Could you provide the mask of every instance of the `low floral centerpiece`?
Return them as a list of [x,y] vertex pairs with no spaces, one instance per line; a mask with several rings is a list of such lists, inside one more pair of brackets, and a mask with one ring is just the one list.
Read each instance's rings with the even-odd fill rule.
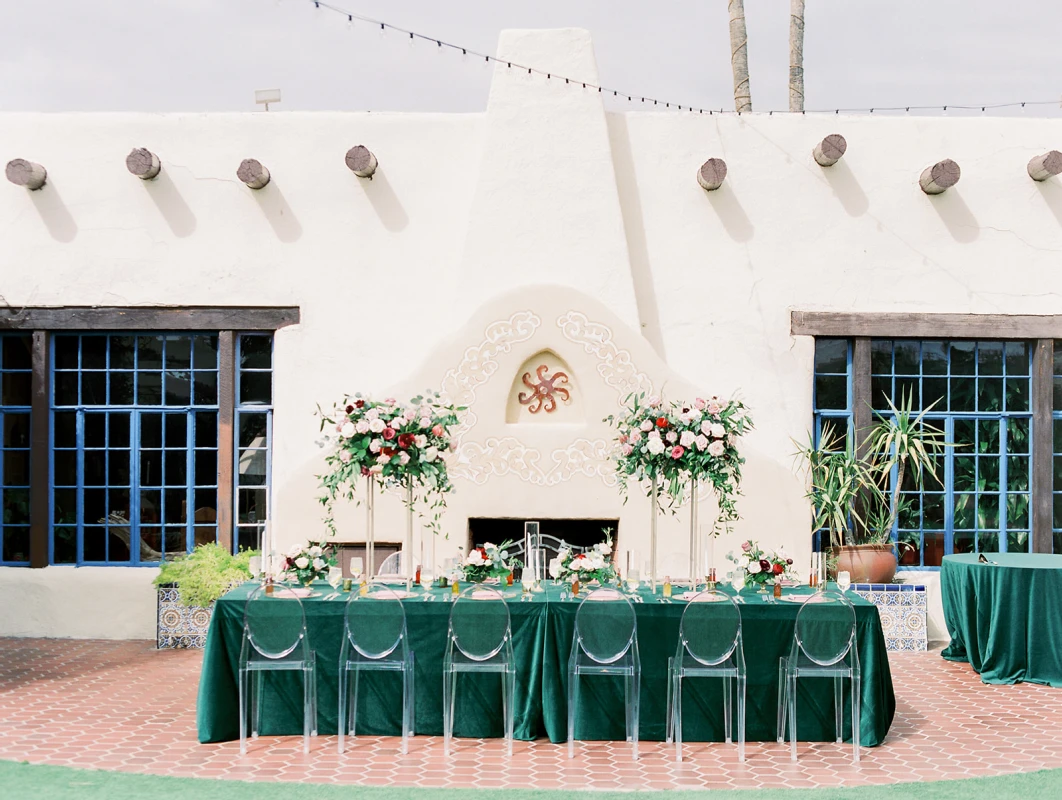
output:
[[625,493],[629,479],[637,481],[653,480],[664,489],[673,506],[681,502],[691,481],[706,481],[711,485],[720,511],[710,532],[717,535],[738,519],[736,498],[740,493],[741,467],[744,461],[737,448],[740,437],[754,426],[743,402],[734,399],[726,401],[714,396],[709,399],[697,398],[689,403],[678,403],[639,393],[628,396],[623,413],[604,418],[616,429],[616,446],[614,456],[621,491]]
[[549,568],[552,577],[562,580],[577,580],[581,583],[588,583],[595,581],[603,585],[615,581],[618,576],[612,559],[612,543],[611,536],[607,534],[605,542],[595,544],[588,552],[576,553],[570,548],[564,547],[559,550],[557,557],[551,560]]
[[337,563],[334,548],[317,545],[304,544],[293,546],[283,558],[279,576],[280,580],[290,582],[297,582],[307,586],[317,579],[326,579],[330,567],[334,567]]
[[463,562],[461,568],[461,575],[465,581],[480,583],[490,579],[499,579],[506,578],[516,569],[523,565],[519,559],[511,558],[507,548],[513,545],[512,541],[505,541],[500,545],[496,545],[489,542],[480,547],[473,548]]
[[327,430],[324,443],[333,447],[325,459],[329,471],[319,476],[324,493],[319,499],[326,509],[325,525],[334,533],[333,506],[338,497],[355,501],[357,484],[363,478],[376,478],[385,486],[406,488],[410,502],[421,501],[430,512],[427,524],[436,531],[447,493],[452,490],[446,457],[454,445],[450,431],[458,425],[458,414],[463,408],[444,404],[437,392],[414,397],[405,405],[392,398],[377,401],[361,394],[347,396],[329,412],[318,408],[322,431]]
[[793,578],[793,559],[781,548],[774,550],[763,549],[754,541],[748,540],[742,543],[739,553],[729,553],[726,558],[735,563],[737,569],[743,573],[746,586],[764,587],[777,581]]

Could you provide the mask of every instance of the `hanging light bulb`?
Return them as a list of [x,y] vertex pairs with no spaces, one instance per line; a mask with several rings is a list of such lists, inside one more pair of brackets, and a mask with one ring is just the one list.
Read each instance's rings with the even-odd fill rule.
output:
[[347,28],[348,30],[352,30],[354,26],[353,25],[353,17],[352,15],[348,15],[348,19]]

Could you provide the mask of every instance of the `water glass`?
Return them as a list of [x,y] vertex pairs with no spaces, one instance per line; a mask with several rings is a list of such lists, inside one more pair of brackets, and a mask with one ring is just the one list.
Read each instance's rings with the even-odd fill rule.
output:
[[640,571],[636,568],[629,568],[626,577],[626,583],[627,587],[630,592],[636,592],[640,585]]
[[521,585],[524,593],[528,593],[533,589],[535,582],[533,569],[525,568],[521,571]]
[[736,570],[730,574],[730,584],[736,594],[740,593],[745,584],[745,577],[742,571]]
[[252,579],[257,579],[261,573],[262,561],[261,556],[251,556],[248,561],[248,566]]
[[343,581],[342,571],[340,567],[333,566],[329,568],[327,576],[327,582],[332,586],[333,590],[338,591]]
[[847,592],[851,585],[851,579],[849,571],[839,571],[837,574],[837,581],[838,587],[842,593]]

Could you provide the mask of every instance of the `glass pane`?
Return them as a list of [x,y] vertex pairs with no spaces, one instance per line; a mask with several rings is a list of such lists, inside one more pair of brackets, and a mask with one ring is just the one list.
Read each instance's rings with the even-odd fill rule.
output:
[[125,486],[130,485],[130,452],[127,450],[116,450],[108,450],[108,483],[112,486]]
[[943,529],[945,521],[945,510],[944,495],[935,493],[925,495],[923,501],[923,529]]
[[30,455],[29,451],[15,450],[8,450],[3,455],[3,482],[8,486],[29,485],[29,473]]
[[77,452],[74,450],[56,450],[54,453],[54,486],[76,486],[77,482]]
[[108,490],[108,507],[110,514],[119,514],[124,521],[132,518],[130,499],[130,492],[128,488],[121,488],[115,489],[113,488]]
[[1058,529],[1062,529],[1062,494],[1056,493],[1053,497],[1053,523],[1052,527]]
[[140,490],[140,516],[141,524],[156,524],[161,521],[162,501],[162,495],[160,490],[152,489],[150,490]]
[[108,414],[108,441],[110,446],[120,448],[129,446],[130,442],[130,416],[128,411]]
[[29,488],[21,489],[7,488],[2,491],[3,505],[2,518],[5,523],[16,525],[29,524],[30,520],[29,507]]
[[140,336],[137,341],[138,347],[138,369],[161,369],[163,365],[162,362],[162,336]]
[[920,350],[919,341],[899,340],[894,343],[894,372],[898,375],[917,375],[920,371]]
[[194,529],[195,544],[197,546],[216,542],[216,526],[206,526],[196,525]]
[[979,342],[977,346],[978,364],[978,374],[982,376],[999,376],[1003,374],[1003,344],[999,342]]
[[109,379],[110,383],[110,404],[115,405],[131,405],[134,401],[134,389],[135,385],[133,372],[112,372]]
[[55,524],[72,524],[76,523],[77,500],[77,489],[55,489],[53,492],[53,515]]
[[892,340],[885,340],[873,339],[871,345],[871,362],[872,374],[886,375],[892,372]]
[[88,523],[104,523],[108,514],[106,499],[106,490],[101,488],[87,488],[82,491],[83,497],[83,509],[84,521]]
[[239,429],[238,444],[239,448],[254,447],[262,447],[266,444],[265,439],[267,432],[267,413],[248,413],[239,413]]
[[[239,403],[244,404],[271,404],[271,389],[272,373],[268,372],[259,373],[251,372],[245,372],[240,374],[240,392]],[[838,378],[823,378],[818,380],[840,382],[843,386],[847,381],[842,376]],[[824,407],[845,408],[845,404],[838,406],[819,406]]]
[[1000,450],[1000,425],[999,420],[980,420],[977,424],[977,452],[982,454],[993,453],[998,453]]
[[977,487],[979,492],[986,492],[999,491],[1000,485],[999,486],[1000,477],[999,472],[1000,464],[1000,460],[998,456],[982,457],[978,459],[978,482]]
[[134,336],[111,336],[109,341],[110,353],[110,370],[132,370],[135,366],[136,341]]
[[7,562],[25,562],[29,560],[29,527],[21,526],[7,526],[2,530],[3,542],[2,559]]
[[142,556],[150,554],[144,552],[144,548],[150,548],[151,550],[160,551],[163,549],[162,535],[162,530],[159,526],[155,525],[146,526],[142,524],[140,527],[140,538],[143,545],[142,550]]
[[944,532],[924,532],[923,564],[926,566],[940,566],[944,553]]
[[[265,335],[241,335],[240,340],[240,369],[271,369],[272,337]],[[843,367],[837,372],[846,372]]]
[[999,531],[980,531],[977,537],[978,544],[977,545],[979,552],[999,552]]
[[165,377],[165,401],[167,405],[189,405],[191,401],[191,376],[189,372],[166,372]]
[[81,369],[107,369],[107,337],[100,335],[83,335],[81,339]]
[[931,408],[935,411],[944,411],[948,409],[947,398],[948,383],[946,378],[923,378],[922,394],[923,408],[927,409]]
[[138,372],[137,377],[137,402],[141,405],[160,405],[162,401],[162,374],[159,372]]
[[195,485],[204,486],[216,485],[217,481],[217,455],[215,450],[197,450],[194,456],[195,470]]
[[1029,526],[1029,494],[1009,494],[1007,497],[1007,527],[1013,529],[1027,529]]
[[162,415],[157,413],[144,413],[140,415],[140,441],[142,447],[154,448],[162,446]]
[[187,445],[187,418],[185,414],[175,413],[169,413],[165,415],[165,433],[164,446],[167,448],[185,448]]
[[129,543],[131,535],[129,526],[112,526],[108,528],[108,547],[109,545],[108,558],[108,562],[126,562],[130,560],[130,556]]
[[1062,491],[1062,456],[1055,456],[1053,460],[1054,462],[1054,482],[1053,486],[1056,491]]
[[[73,447],[77,446],[76,431],[76,412],[55,412],[53,416],[53,431],[54,447]],[[10,420],[13,415],[5,415],[5,421]]]
[[975,378],[963,377],[950,379],[950,410],[955,411],[974,411],[977,385]]
[[920,409],[920,390],[918,378],[912,378],[896,377],[894,387],[894,403],[898,408],[910,401],[912,409],[916,410]]
[[267,469],[267,450],[263,449],[254,449],[240,451],[238,466],[240,485],[265,485]]
[[81,377],[81,386],[82,390],[81,401],[83,405],[107,405],[107,372],[82,372]]
[[978,382],[978,396],[977,400],[978,410],[982,412],[997,412],[1003,409],[1003,380],[996,378],[979,378]]
[[1015,531],[1011,530],[1007,532],[1007,550],[1010,552],[1029,552],[1031,549],[1031,541],[1028,531]]
[[106,560],[106,541],[107,533],[105,528],[96,526],[85,526],[83,536],[83,560],[100,562]]
[[243,523],[248,523],[266,520],[266,489],[238,489],[239,502],[238,513],[238,522]]
[[140,464],[140,481],[142,485],[149,486],[157,486],[162,484],[162,451],[141,449],[139,454]]
[[939,341],[927,341],[922,343],[922,371],[924,375],[943,375],[947,374],[947,351],[945,342]]
[[1030,420],[1026,418],[1013,418],[1008,420],[1007,427],[1007,450],[1011,453],[1029,453],[1029,436]]
[[1006,382],[1006,398],[1007,410],[1013,412],[1029,411],[1029,380],[1025,378],[1012,379],[1008,378]]
[[8,412],[3,415],[3,434],[2,439],[4,447],[19,448],[28,448],[30,440],[30,413],[14,413]]
[[196,370],[212,369],[216,370],[218,366],[218,337],[215,335],[198,335],[194,337],[193,352],[194,357],[193,366]]
[[990,494],[985,494],[977,497],[977,528],[982,530],[987,529],[997,529],[999,526],[999,516],[1000,500],[998,495]]
[[197,412],[195,415],[195,447],[210,447],[212,448],[217,446],[217,412]]
[[1006,368],[1007,374],[1012,376],[1029,375],[1029,362],[1028,349],[1025,342],[1006,342]]
[[975,513],[975,495],[964,493],[955,493],[953,503],[953,516],[955,529],[971,529],[975,527],[976,514]]
[[7,372],[0,375],[0,404],[11,406],[30,406],[32,396],[31,389],[31,373],[15,372]]
[[78,343],[79,337],[75,335],[58,335],[54,337],[55,369],[78,369]]
[[163,524],[180,524],[186,522],[187,492],[183,489],[166,489],[164,492],[164,501]]
[[6,335],[0,338],[2,345],[2,351],[0,351],[0,366],[6,370],[30,370],[32,366],[32,337],[27,335]]
[[56,405],[66,406],[77,405],[78,401],[78,373],[74,372],[68,373],[56,372],[53,377],[54,391],[54,401]]
[[1030,459],[1026,456],[1012,456],[1007,458],[1007,491],[1028,491],[1030,482]]
[[165,367],[166,371],[177,370],[186,370],[191,368],[191,341],[189,336],[167,336],[165,344]]
[[964,375],[971,376],[975,374],[976,361],[975,354],[975,343],[971,342],[950,342],[950,355],[951,359],[950,368],[950,375]]
[[105,486],[107,482],[106,479],[106,451],[102,450],[86,450],[84,454],[84,485],[89,486]]
[[976,459],[971,456],[960,456],[956,455],[954,459],[954,487],[955,491],[973,491],[976,487]]
[[53,538],[53,558],[55,563],[60,564],[70,564],[76,562],[76,528],[64,527],[58,527],[54,529]]
[[1056,377],[1053,382],[1053,406],[1054,410],[1062,410],[1062,378]]
[[193,373],[194,379],[194,395],[193,400],[196,405],[213,405],[217,404],[217,386],[218,377],[216,372],[197,372]]
[[885,377],[873,377],[871,383],[871,405],[874,410],[884,410],[888,408],[888,404],[887,400],[891,400],[892,396],[892,382],[891,378]]
[[84,446],[91,448],[101,448],[106,446],[106,415],[103,413],[88,413],[84,415]]
[[217,489],[211,488],[197,488],[194,492],[195,520],[197,523],[206,522],[216,522],[217,516]]
[[187,476],[187,453],[185,450],[171,451],[167,450],[165,453],[165,485],[170,486],[182,486],[186,484]]
[[816,373],[824,373],[847,374],[847,367],[848,341],[843,339],[832,339],[820,338],[815,340],[815,349],[814,368]]

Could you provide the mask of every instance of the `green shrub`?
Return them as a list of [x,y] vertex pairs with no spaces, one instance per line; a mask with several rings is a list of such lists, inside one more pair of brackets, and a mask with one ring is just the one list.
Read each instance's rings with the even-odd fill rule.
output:
[[207,607],[231,589],[250,579],[249,559],[259,551],[243,550],[234,556],[219,544],[198,545],[191,554],[182,555],[163,563],[161,570],[154,582],[156,586],[177,584],[181,604],[186,606]]

